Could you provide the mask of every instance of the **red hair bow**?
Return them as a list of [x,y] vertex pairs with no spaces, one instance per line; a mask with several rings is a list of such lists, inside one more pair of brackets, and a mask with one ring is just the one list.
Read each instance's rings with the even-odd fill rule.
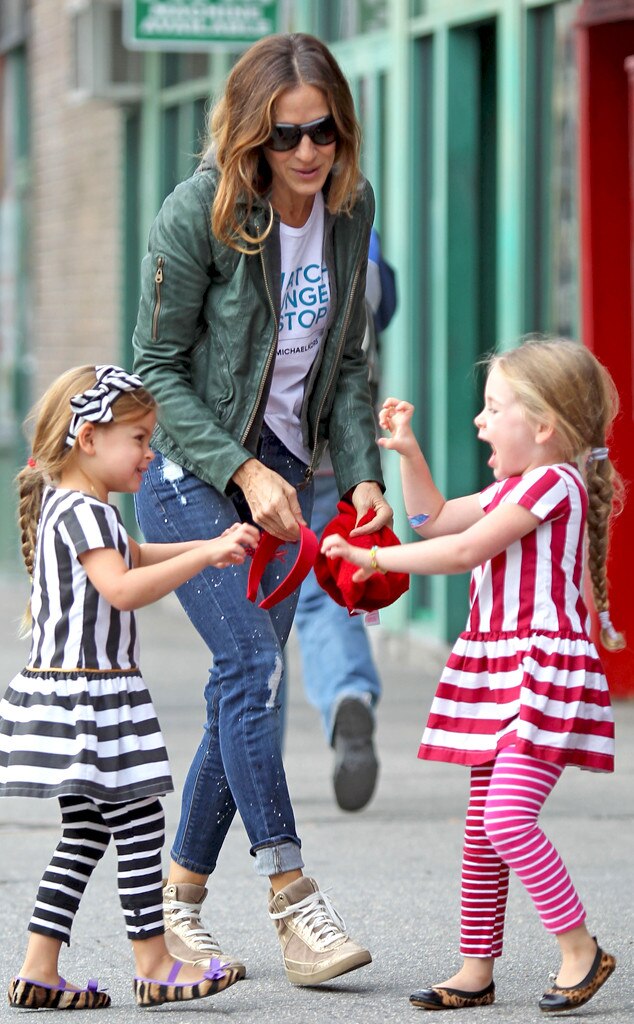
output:
[[[296,559],[289,573],[273,591],[260,602],[259,607],[268,609],[286,598],[299,586],[313,566],[318,548],[317,536],[306,526],[300,526],[300,540]],[[259,585],[266,566],[276,555],[278,547],[285,542],[264,531],[255,550],[249,572],[247,588],[247,597],[250,601],[255,602]]]

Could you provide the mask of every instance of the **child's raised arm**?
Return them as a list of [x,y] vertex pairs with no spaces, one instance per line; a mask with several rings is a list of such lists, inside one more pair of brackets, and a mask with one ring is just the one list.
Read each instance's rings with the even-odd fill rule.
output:
[[400,465],[403,496],[410,525],[421,537],[434,537],[461,532],[483,516],[478,494],[474,494],[454,499],[446,500],[434,482],[428,465],[411,427],[414,406],[410,403],[396,398],[387,398],[379,414],[379,425],[391,435],[380,438],[378,443],[381,447],[398,452],[401,456]]
[[91,583],[108,602],[120,611],[131,611],[154,602],[172,591],[208,566],[223,568],[233,564],[242,564],[247,556],[246,548],[255,548],[259,539],[259,530],[250,524],[243,523],[234,525],[217,538],[167,545],[138,545],[133,542],[133,558],[141,561],[129,570],[120,553],[112,548],[92,549],[79,556]]

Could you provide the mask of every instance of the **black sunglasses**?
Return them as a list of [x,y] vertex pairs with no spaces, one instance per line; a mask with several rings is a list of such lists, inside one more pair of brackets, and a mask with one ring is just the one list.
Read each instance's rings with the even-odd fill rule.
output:
[[325,146],[337,142],[338,134],[334,119],[331,114],[313,121],[302,124],[286,124],[282,123],[273,125],[271,134],[264,146],[278,152],[291,150],[299,146],[304,135],[308,135],[312,142],[318,146]]

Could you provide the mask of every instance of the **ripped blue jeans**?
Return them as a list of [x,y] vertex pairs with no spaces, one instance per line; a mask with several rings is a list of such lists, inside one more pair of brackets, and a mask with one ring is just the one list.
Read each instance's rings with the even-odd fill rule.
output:
[[[289,635],[297,601],[297,592],[267,612],[246,599],[246,590],[250,561],[224,569],[208,568],[176,591],[183,608],[214,657],[205,691],[207,710],[204,732],[184,784],[180,821],[171,852],[174,862],[197,874],[209,875],[213,870],[237,808],[249,838],[257,874],[270,875],[304,867],[281,754],[280,710],[284,683],[282,650]],[[148,542],[175,542],[218,535],[233,523],[250,517],[243,497],[234,501],[157,452],[136,498],[137,519]],[[305,466],[264,426],[257,457],[295,486],[302,482]],[[297,553],[295,545],[286,545],[286,564],[275,558],[265,572],[258,601],[284,578]],[[304,516],[310,522],[312,485],[298,492]],[[182,674],[174,686],[191,686],[185,651]]]

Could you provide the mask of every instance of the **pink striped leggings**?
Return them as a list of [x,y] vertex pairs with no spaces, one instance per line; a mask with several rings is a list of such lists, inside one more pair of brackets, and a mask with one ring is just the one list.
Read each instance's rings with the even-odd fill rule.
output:
[[547,931],[554,934],[562,933],[583,924],[585,912],[560,856],[536,823],[541,809],[563,771],[561,767],[516,752],[513,746],[499,752],[496,760],[472,769],[470,796],[466,819],[462,874],[460,953],[472,957],[499,957],[502,952],[504,923],[509,881],[509,868],[513,869],[525,886]]

